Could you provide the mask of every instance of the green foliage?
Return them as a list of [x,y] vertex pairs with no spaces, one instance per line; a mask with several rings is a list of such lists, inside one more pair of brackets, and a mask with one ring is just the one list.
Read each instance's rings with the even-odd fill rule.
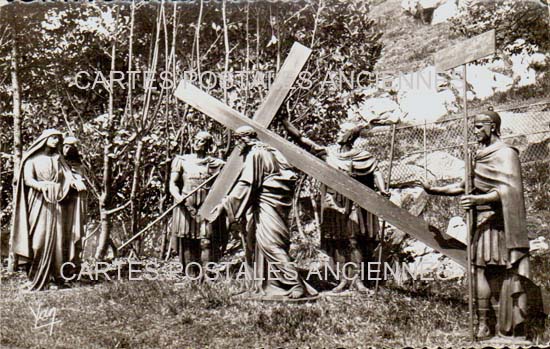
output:
[[[112,125],[108,125],[109,89],[101,83],[90,89],[81,89],[76,86],[75,77],[80,70],[91,74],[79,80],[81,84],[93,84],[100,72],[108,81],[111,62],[111,50],[115,46],[115,70],[128,71],[131,7],[129,3],[105,4],[100,3],[54,4],[50,6],[12,4],[2,7],[0,14],[0,33],[8,33],[7,40],[0,40],[0,76],[7,76],[0,81],[1,135],[2,149],[12,148],[11,49],[16,44],[21,54],[18,64],[23,103],[23,143],[25,148],[46,128],[55,127],[73,134],[81,140],[81,151],[95,193],[102,192],[104,143],[113,137],[108,153],[113,160],[113,197],[108,207],[119,207],[130,199],[137,141],[142,141],[144,145],[138,179],[139,189],[135,198],[139,209],[138,225],[142,227],[169,202],[165,197],[170,160],[177,153],[190,151],[189,140],[199,128],[213,132],[221,155],[230,149],[225,129],[194,110],[174,101],[171,89],[161,93],[159,77],[169,61],[173,34],[173,11],[175,6],[177,18],[175,56],[175,69],[179,80],[185,71],[222,73],[225,65],[221,3],[205,1],[200,26],[200,60],[196,56],[196,32],[199,9],[199,2],[164,5],[164,11],[159,3],[142,3],[136,6],[132,63],[132,71],[154,71],[156,82],[148,105],[142,74],[137,75],[132,101],[128,103],[128,75],[123,80],[123,88],[116,83],[113,89],[114,112]],[[292,92],[285,111],[302,126],[307,123],[316,127],[315,136],[324,142],[332,138],[339,120],[343,118],[352,88],[330,89],[322,84],[328,71],[371,71],[380,55],[379,31],[368,15],[368,5],[361,1],[318,0],[311,2],[281,2],[227,3],[227,26],[230,50],[228,72],[247,70],[275,73],[285,59],[293,42],[297,40],[314,49],[307,69],[313,88],[297,89]],[[227,88],[227,104],[250,116],[267,94],[267,86],[256,84]],[[130,213],[127,208],[113,216],[115,241],[126,238],[129,230]],[[7,167],[9,176],[2,176],[3,208],[10,203],[12,169]],[[224,101],[225,95],[223,86],[219,80],[208,93]],[[158,65],[153,67],[153,55],[159,18]],[[92,221],[98,218],[98,200],[92,198],[90,211]]]
[[472,1],[469,5],[461,7],[458,16],[450,19],[452,25],[450,29],[467,37],[471,37],[492,29],[496,29],[496,44],[498,50],[511,54],[525,52],[530,53],[537,52],[547,52],[550,48],[548,5],[541,1],[527,1],[499,0],[497,1]]
[[[548,160],[547,158],[546,161],[534,162],[528,165],[523,166],[523,181],[526,191],[525,196],[529,199],[528,206],[535,211],[544,211],[548,209],[548,204],[550,201],[550,170]],[[547,147],[549,142],[545,142]]]

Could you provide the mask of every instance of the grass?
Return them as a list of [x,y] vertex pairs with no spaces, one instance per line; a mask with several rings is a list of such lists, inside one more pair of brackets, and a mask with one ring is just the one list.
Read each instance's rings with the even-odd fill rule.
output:
[[[230,296],[238,289],[233,281],[222,281],[211,283],[160,281],[119,281],[103,282],[71,289],[23,294],[17,288],[25,277],[20,274],[4,279],[0,304],[2,319],[0,344],[5,347],[36,348],[40,347],[57,348],[81,347],[86,348],[188,348],[205,347],[216,348],[239,347],[434,347],[456,347],[468,345],[467,332],[467,311],[462,284],[456,282],[412,283],[406,289],[388,288],[387,292],[370,298],[363,296],[321,298],[316,303],[298,304],[265,303],[237,300]],[[37,310],[39,306],[43,309],[56,307],[59,324],[55,325],[51,337],[46,330],[33,330],[34,318],[31,309]],[[541,336],[539,344],[548,343],[549,335]],[[545,333],[550,333],[548,325]]]
[[[11,278],[3,283],[1,306],[2,318],[1,345],[9,347],[81,347],[85,348],[124,347],[140,348],[163,347],[175,348],[188,347],[278,347],[316,347],[411,346],[462,345],[466,343],[466,305],[452,300],[439,300],[435,297],[419,298],[404,296],[396,289],[376,298],[348,297],[322,299],[313,304],[288,304],[235,301],[230,296],[236,286],[223,282],[199,284],[188,282],[179,287],[170,281],[108,282],[68,290],[23,294],[15,288],[20,278]],[[52,337],[44,330],[33,330],[34,320],[31,309],[37,309],[40,305],[43,309],[55,307],[60,324],[55,325]]]

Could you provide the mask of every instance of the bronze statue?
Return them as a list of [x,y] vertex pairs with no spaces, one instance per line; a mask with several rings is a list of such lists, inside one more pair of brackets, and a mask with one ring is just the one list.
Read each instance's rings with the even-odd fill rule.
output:
[[195,135],[193,145],[194,153],[178,156],[173,159],[171,167],[170,186],[170,192],[176,202],[182,203],[174,209],[171,228],[179,258],[182,265],[192,262],[200,262],[205,263],[219,259],[227,242],[227,230],[223,219],[210,223],[203,220],[196,214],[208,193],[211,185],[207,185],[183,201],[185,196],[222,168],[224,161],[207,154],[214,142],[211,134],[205,131],[200,131]]
[[255,130],[248,126],[242,126],[236,130],[235,135],[237,141],[245,158],[241,174],[237,182],[231,191],[213,211],[213,218],[225,212],[230,223],[240,218],[246,219],[247,234],[253,234],[255,238],[254,287],[252,294],[263,299],[280,300],[297,299],[317,295],[317,291],[310,286],[299,276],[297,268],[289,255],[290,241],[290,234],[287,224],[288,216],[291,206],[296,176],[284,156],[277,150],[259,141]]
[[[14,223],[12,227],[14,252],[24,261],[31,261],[28,269],[29,283],[28,290],[43,290],[52,280],[58,287],[64,283],[61,273],[61,268],[64,263],[76,258],[77,246],[80,239],[80,229],[70,226],[66,216],[67,210],[63,207],[69,199],[69,193],[73,190],[79,193],[86,189],[83,183],[75,177],[60,153],[62,138],[62,133],[53,129],[48,129],[33,143],[23,157],[17,175],[17,186],[14,204]],[[83,213],[75,211],[70,219],[84,221]]]
[[[521,337],[525,336],[525,321],[528,314],[525,282],[529,277],[529,244],[526,226],[526,219],[520,162],[517,150],[503,143],[500,138],[500,116],[495,111],[490,110],[475,116],[474,133],[479,144],[479,148],[473,160],[473,193],[461,197],[460,206],[465,209],[474,209],[477,227],[472,239],[472,261],[474,269],[479,325],[477,339],[488,339],[491,335]],[[464,181],[459,183],[438,187],[422,182],[424,188],[429,194],[446,195],[464,195]]]
[[72,241],[74,242],[66,247],[69,252],[68,259],[78,267],[80,263],[80,255],[82,251],[82,244],[81,239],[85,237],[85,230],[87,218],[87,192],[85,184],[85,174],[78,148],[79,140],[71,136],[63,138],[63,156],[71,171],[74,180],[80,190],[74,188],[70,188],[66,198],[62,202],[63,214],[64,220],[63,220],[65,236],[72,237],[66,241]]
[[[358,266],[362,266],[377,245],[379,227],[378,218],[374,215],[358,206],[342,195],[323,185],[321,189],[321,246],[334,260],[341,267],[350,262]],[[385,189],[383,176],[378,169],[378,162],[369,152],[363,149],[354,148],[354,143],[359,136],[362,129],[369,126],[356,126],[351,123],[342,123],[337,136],[336,144],[324,147],[303,136],[291,123],[284,119],[283,123],[290,135],[294,137],[301,145],[309,149],[318,156],[324,159],[330,166],[343,171],[370,188],[377,187],[382,195],[389,196],[389,192]],[[345,276],[346,270],[340,270],[340,283],[331,291],[340,293],[348,286],[354,286],[361,292],[368,292],[368,288],[364,284],[357,270],[352,270],[351,275]]]

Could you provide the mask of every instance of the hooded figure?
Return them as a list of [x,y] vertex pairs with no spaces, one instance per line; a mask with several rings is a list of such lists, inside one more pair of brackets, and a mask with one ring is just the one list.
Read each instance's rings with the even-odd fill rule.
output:
[[63,156],[72,173],[74,184],[70,189],[68,195],[62,202],[64,221],[63,221],[65,236],[70,237],[66,242],[72,242],[67,245],[69,254],[68,259],[78,267],[80,263],[80,255],[82,248],[82,244],[81,240],[85,233],[87,206],[87,193],[84,181],[85,172],[80,159],[80,155],[78,151],[79,140],[73,136],[64,137],[63,144]]
[[52,277],[58,283],[62,283],[61,267],[65,262],[69,261],[76,241],[80,240],[80,236],[71,236],[65,232],[63,211],[61,202],[66,198],[71,188],[82,189],[75,181],[70,169],[60,154],[59,149],[61,145],[62,132],[52,129],[48,129],[33,143],[23,157],[17,176],[17,184],[12,231],[14,253],[22,259],[30,262],[28,273],[30,281],[29,290],[40,290],[45,288]]

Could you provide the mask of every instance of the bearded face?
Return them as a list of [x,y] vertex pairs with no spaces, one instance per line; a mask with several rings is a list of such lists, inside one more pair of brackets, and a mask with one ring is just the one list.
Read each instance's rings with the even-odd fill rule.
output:
[[208,142],[206,138],[202,137],[196,137],[193,143],[193,148],[195,152],[199,152],[204,151],[206,150],[208,146]]
[[341,145],[343,145],[352,144],[355,140],[355,127],[356,126],[351,123],[345,123],[340,126],[339,132],[338,130],[336,142]]

